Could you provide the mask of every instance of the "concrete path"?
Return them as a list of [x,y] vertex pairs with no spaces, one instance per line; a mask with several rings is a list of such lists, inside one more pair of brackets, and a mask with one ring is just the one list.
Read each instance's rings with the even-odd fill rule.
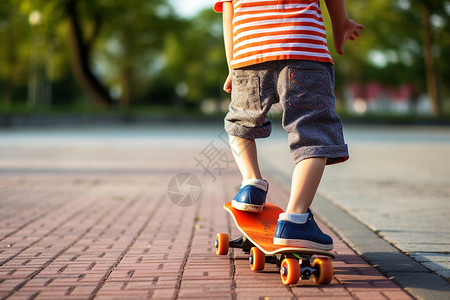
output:
[[[246,255],[236,250],[225,256],[216,256],[213,244],[217,232],[229,232],[233,238],[239,235],[228,215],[222,208],[223,203],[230,200],[236,191],[240,178],[226,146],[220,124],[193,126],[179,124],[171,127],[167,126],[63,129],[57,130],[7,130],[0,133],[0,298],[9,299],[222,299],[412,299],[408,294],[357,255],[332,228],[333,224],[325,219],[322,228],[333,236],[337,258],[334,262],[335,275],[331,285],[319,286],[310,281],[300,282],[298,286],[286,287],[282,285],[277,270],[270,266],[262,273],[250,272]],[[272,182],[268,201],[285,207],[288,197],[282,170],[275,170],[266,177]],[[326,206],[329,200],[316,201]]]

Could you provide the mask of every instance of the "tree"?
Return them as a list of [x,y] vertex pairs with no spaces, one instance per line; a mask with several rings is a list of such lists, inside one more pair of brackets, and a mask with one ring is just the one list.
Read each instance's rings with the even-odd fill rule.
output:
[[425,64],[426,68],[426,80],[429,98],[430,98],[430,103],[433,115],[437,117],[441,114],[441,107],[439,99],[437,82],[435,64],[435,59],[433,53],[433,46],[435,45],[433,37],[433,30],[431,20],[431,16],[432,12],[437,10],[439,5],[442,5],[441,1],[420,0],[420,9],[422,14],[423,28],[423,37],[424,59]]
[[185,21],[183,26],[176,31],[173,31],[166,35],[163,55],[164,61],[164,68],[163,73],[167,79],[171,81],[174,86],[185,86],[185,95],[180,95],[190,102],[199,102],[207,98],[212,98],[219,99],[221,94],[221,86],[226,77],[227,67],[224,51],[222,32],[222,22],[221,15],[216,13],[210,8],[200,12],[196,17],[189,21]]
[[30,34],[28,28],[28,23],[26,18],[20,15],[17,1],[11,0],[4,0],[0,2],[0,41],[2,41],[0,44],[0,78],[3,82],[3,105],[8,108],[13,102],[15,86],[19,84],[26,84],[27,77],[28,61],[30,45]]
[[[135,0],[126,1],[112,0],[100,0],[96,1],[80,0],[21,0],[22,11],[26,14],[39,10],[43,16],[43,30],[48,41],[55,38],[68,41],[67,45],[70,53],[70,63],[74,76],[81,87],[98,108],[108,108],[117,100],[121,100],[122,107],[128,107],[132,97],[133,85],[138,77],[136,73],[144,61],[148,64],[148,56],[144,51],[153,52],[156,48],[162,48],[164,32],[177,24],[173,20],[173,12],[166,0],[155,0],[151,1]],[[111,95],[111,88],[115,85],[119,87],[120,92],[115,95],[119,99],[114,99]],[[105,71],[111,66],[107,64],[113,65],[113,72]],[[107,49],[115,43],[117,49]],[[103,61],[103,65],[98,61]]]
[[97,16],[93,20],[93,27],[91,36],[87,39],[83,30],[77,5],[81,1],[75,0],[69,0],[64,3],[64,13],[68,19],[69,29],[69,38],[72,50],[72,69],[76,79],[80,85],[95,103],[98,107],[103,108],[109,107],[113,102],[108,90],[99,80],[94,74],[91,68],[91,64],[92,48],[100,31],[100,28],[102,24],[102,16],[95,11],[92,13]]
[[165,44],[166,36],[172,32],[180,31],[183,27],[183,22],[176,18],[172,8],[164,1],[153,1],[131,0],[126,2],[118,1],[116,7],[109,6],[107,19],[112,22],[105,27],[99,42],[103,46],[97,48],[97,61],[104,70],[104,76],[109,85],[119,91],[121,107],[128,108],[132,100],[146,94],[151,87],[155,78]]

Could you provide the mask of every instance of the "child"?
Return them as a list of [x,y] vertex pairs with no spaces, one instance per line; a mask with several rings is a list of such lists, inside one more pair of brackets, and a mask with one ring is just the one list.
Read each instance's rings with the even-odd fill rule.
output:
[[[230,72],[224,86],[225,91],[232,94],[232,100],[225,121],[225,128],[229,135],[233,154],[243,178],[241,188],[231,203],[236,209],[258,213],[263,210],[269,184],[263,179],[258,165],[255,139],[269,137],[272,123],[265,117],[272,104],[280,102],[283,108],[283,127],[288,132],[291,154],[296,165],[293,173],[291,194],[286,211],[279,216],[273,244],[330,250],[334,247],[331,237],[323,233],[316,224],[309,208],[312,202],[326,165],[348,160],[348,151],[343,136],[342,123],[335,110],[333,62],[327,47],[325,28],[318,0],[278,0],[266,1],[244,0],[223,0],[215,2],[214,11],[223,13],[225,49]],[[357,38],[364,27],[348,18],[344,0],[325,0],[332,22],[335,48],[340,55],[344,55],[343,46],[345,41]]]

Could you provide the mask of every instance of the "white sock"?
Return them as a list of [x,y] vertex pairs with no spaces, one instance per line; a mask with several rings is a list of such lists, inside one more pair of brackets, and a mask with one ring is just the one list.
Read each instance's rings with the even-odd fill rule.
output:
[[242,181],[241,187],[243,187],[247,185],[251,185],[261,189],[267,192],[268,188],[268,182],[264,180],[260,179],[246,179]]
[[306,223],[308,219],[309,213],[301,214],[282,213],[281,213],[278,220],[281,221],[288,221],[293,223],[302,224]]

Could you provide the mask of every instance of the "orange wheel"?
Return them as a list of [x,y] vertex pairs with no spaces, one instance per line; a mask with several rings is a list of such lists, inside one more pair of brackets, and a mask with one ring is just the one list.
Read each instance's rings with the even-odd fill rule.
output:
[[280,270],[281,278],[283,284],[288,285],[295,284],[299,281],[301,273],[299,261],[297,259],[293,258],[285,258],[282,262]]
[[318,284],[328,284],[332,281],[333,275],[333,267],[332,262],[330,258],[321,258],[319,257],[314,260],[311,266],[317,270],[313,275],[313,280]]
[[216,237],[215,246],[217,255],[227,255],[229,250],[229,235],[225,233],[218,233]]
[[256,247],[252,247],[250,251],[250,258],[249,256],[250,266],[252,271],[260,271],[264,270],[265,264],[265,255],[261,250]]

